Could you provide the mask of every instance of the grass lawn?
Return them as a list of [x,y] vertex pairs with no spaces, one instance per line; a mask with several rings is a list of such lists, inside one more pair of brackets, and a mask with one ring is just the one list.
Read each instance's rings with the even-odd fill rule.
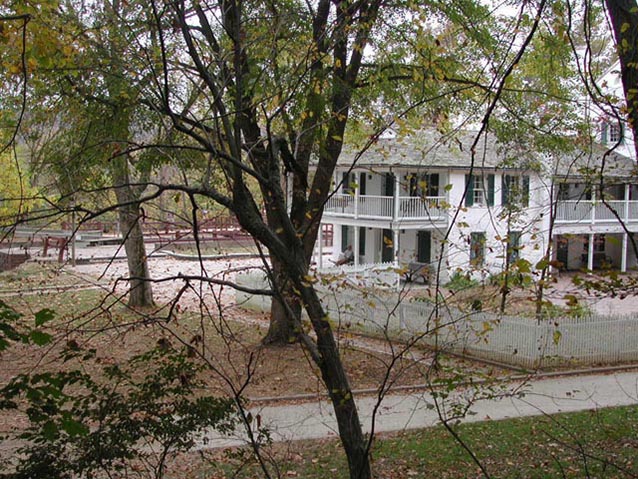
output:
[[[638,436],[638,407],[624,407],[550,416],[468,424],[457,426],[455,431],[475,455],[491,478],[629,478],[638,476]],[[485,477],[468,453],[442,426],[430,429],[380,436],[373,447],[373,465],[376,478],[398,479],[417,478],[476,478]],[[333,478],[348,478],[347,467],[339,444],[336,440],[304,442],[275,446],[272,451],[284,477],[296,477],[308,479]],[[251,463],[235,475],[240,462],[218,451],[207,456],[212,463],[203,466],[200,478],[259,478],[264,476]]]

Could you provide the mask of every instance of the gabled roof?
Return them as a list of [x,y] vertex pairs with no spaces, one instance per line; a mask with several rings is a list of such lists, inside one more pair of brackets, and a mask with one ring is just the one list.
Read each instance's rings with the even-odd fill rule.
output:
[[576,149],[558,156],[550,157],[527,149],[524,145],[513,143],[499,143],[493,133],[483,134],[477,143],[474,156],[471,149],[479,132],[466,130],[445,134],[433,129],[424,129],[405,137],[379,138],[366,149],[344,148],[337,165],[350,167],[356,159],[356,167],[365,168],[395,168],[399,167],[422,168],[468,169],[472,167],[486,169],[540,170],[542,164],[550,174],[558,176],[587,176],[603,167],[603,174],[613,176],[628,177],[636,174],[636,169],[632,159],[609,150],[601,145],[593,144],[586,149]]
[[528,169],[535,154],[523,152],[519,145],[507,144],[499,144],[493,134],[482,134],[476,145],[475,154],[472,156],[472,148],[479,131],[462,130],[444,134],[434,129],[424,129],[404,137],[380,138],[364,151],[345,148],[339,160],[339,165],[351,165],[355,159],[358,167],[406,167],[451,168],[467,169],[473,166],[479,168],[505,168]]
[[635,178],[638,173],[637,165],[633,159],[629,157],[616,152],[600,144],[591,144],[589,151],[581,150],[576,150],[571,153],[562,155],[555,160],[555,164],[552,174],[558,178],[574,177],[581,178],[591,178],[600,175],[606,178]]

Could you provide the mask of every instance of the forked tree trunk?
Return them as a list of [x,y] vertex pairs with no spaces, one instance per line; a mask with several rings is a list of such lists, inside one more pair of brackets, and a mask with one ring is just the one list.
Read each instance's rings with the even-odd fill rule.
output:
[[[269,327],[267,335],[263,338],[262,343],[266,345],[284,345],[296,341],[298,332],[295,329],[295,324],[300,324],[301,314],[301,304],[298,297],[294,292],[291,284],[287,277],[283,271],[280,262],[271,257],[273,272],[275,283],[281,290],[280,292],[281,296],[274,296],[272,301]],[[281,301],[284,300],[286,304]]]

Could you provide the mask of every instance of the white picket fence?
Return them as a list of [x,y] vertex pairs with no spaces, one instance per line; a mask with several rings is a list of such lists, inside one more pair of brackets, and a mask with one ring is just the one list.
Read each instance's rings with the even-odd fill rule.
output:
[[[433,303],[400,301],[398,294],[387,290],[358,289],[342,282],[328,287],[319,286],[324,305],[335,324],[359,329],[368,333],[406,340],[415,340],[441,350],[472,357],[490,360],[531,369],[570,364],[576,365],[614,364],[638,361],[638,316],[595,316],[580,318],[570,317],[539,321],[530,318],[502,316],[484,312],[464,312],[457,309],[442,306],[437,309]],[[238,304],[268,311],[271,298],[253,296],[237,291]],[[263,274],[252,273],[239,276],[237,281],[244,286],[262,289],[267,282]]]

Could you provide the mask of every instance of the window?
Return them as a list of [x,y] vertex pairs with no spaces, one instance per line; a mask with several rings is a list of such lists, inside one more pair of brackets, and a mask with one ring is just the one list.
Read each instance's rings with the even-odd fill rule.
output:
[[466,175],[466,181],[467,189],[465,199],[465,206],[470,206],[477,205],[481,206],[485,205],[490,206],[494,206],[494,174],[488,175]]
[[622,142],[623,138],[623,124],[616,121],[603,121],[601,124],[601,143],[605,144],[610,143],[615,143]]
[[483,178],[482,176],[475,176],[472,178],[473,184],[473,204],[481,205],[485,203],[485,194]]
[[501,202],[503,206],[520,206],[525,207],[529,206],[529,176],[507,175],[503,175],[503,182],[501,192]]
[[474,267],[480,267],[484,265],[485,255],[485,247],[486,237],[484,232],[472,232],[470,236],[470,265]]
[[409,192],[411,197],[435,197],[439,195],[439,173],[433,173],[421,174],[413,173],[408,175],[409,181]]
[[559,183],[558,188],[558,200],[569,200],[570,198],[570,187],[569,183]]
[[[594,253],[605,253],[605,240],[606,242],[605,234],[594,234],[594,240],[593,249]],[[587,236],[584,243],[584,252],[587,253],[589,248],[589,237]]]
[[356,174],[352,173],[342,172],[342,194],[354,195],[354,191],[357,185],[356,178]]
[[620,125],[616,124],[610,124],[609,127],[609,142],[611,143],[615,143],[619,142],[622,138],[622,133]]
[[519,258],[519,253],[521,249],[521,231],[509,231],[507,239],[507,246],[508,264],[512,264],[516,262]]

